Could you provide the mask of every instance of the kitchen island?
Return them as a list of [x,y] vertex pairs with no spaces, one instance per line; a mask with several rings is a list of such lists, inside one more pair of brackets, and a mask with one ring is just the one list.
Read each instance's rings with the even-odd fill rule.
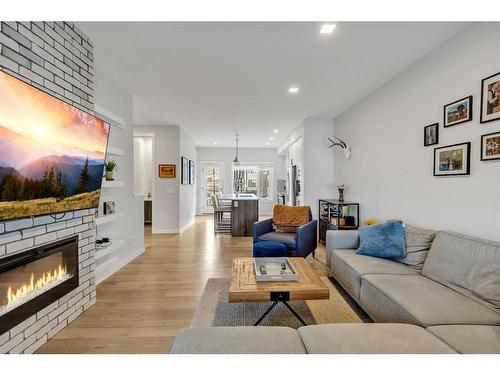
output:
[[255,194],[227,194],[222,197],[222,201],[231,201],[231,235],[235,237],[251,237],[253,233],[253,223],[257,222],[259,217],[258,207],[259,199]]

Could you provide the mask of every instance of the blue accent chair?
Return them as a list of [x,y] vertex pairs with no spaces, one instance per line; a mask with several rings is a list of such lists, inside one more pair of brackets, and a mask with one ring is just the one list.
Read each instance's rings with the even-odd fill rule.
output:
[[287,245],[287,257],[301,257],[306,258],[311,252],[314,258],[317,245],[317,220],[313,220],[311,212],[309,209],[309,222],[297,228],[296,233],[288,233],[276,232],[273,227],[273,220],[272,218],[258,222],[253,224],[253,242],[254,244],[260,241],[277,241]]
[[253,244],[253,258],[260,257],[287,257],[287,246],[281,242],[275,241],[259,241]]

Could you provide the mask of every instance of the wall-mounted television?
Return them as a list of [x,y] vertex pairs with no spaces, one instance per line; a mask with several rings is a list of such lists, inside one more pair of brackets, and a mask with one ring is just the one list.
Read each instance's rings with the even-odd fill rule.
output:
[[109,124],[98,118],[36,88],[4,72],[0,72],[0,221],[43,215],[54,214],[83,209],[98,207],[108,138],[110,128]]

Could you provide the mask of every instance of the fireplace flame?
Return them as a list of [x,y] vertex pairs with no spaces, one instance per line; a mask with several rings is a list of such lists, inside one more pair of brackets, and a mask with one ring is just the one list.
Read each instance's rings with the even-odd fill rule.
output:
[[66,277],[68,273],[67,270],[67,266],[58,265],[58,268],[51,271],[45,272],[36,280],[33,272],[31,275],[29,283],[25,283],[14,291],[11,286],[8,287],[7,294],[8,306],[13,303],[17,300],[26,296],[49,285],[51,283],[62,279]]

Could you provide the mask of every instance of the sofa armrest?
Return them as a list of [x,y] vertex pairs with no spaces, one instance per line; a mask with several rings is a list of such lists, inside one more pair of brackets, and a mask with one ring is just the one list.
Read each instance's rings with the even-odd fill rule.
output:
[[358,249],[359,245],[359,235],[357,230],[328,230],[326,236],[326,246],[327,250],[344,249]]
[[317,220],[311,220],[310,222],[297,228],[296,241],[296,249],[299,255],[305,257],[316,249],[317,245]]
[[253,224],[253,239],[254,243],[257,242],[257,238],[262,235],[273,231],[273,220],[274,219],[270,218],[265,220],[257,222]]

